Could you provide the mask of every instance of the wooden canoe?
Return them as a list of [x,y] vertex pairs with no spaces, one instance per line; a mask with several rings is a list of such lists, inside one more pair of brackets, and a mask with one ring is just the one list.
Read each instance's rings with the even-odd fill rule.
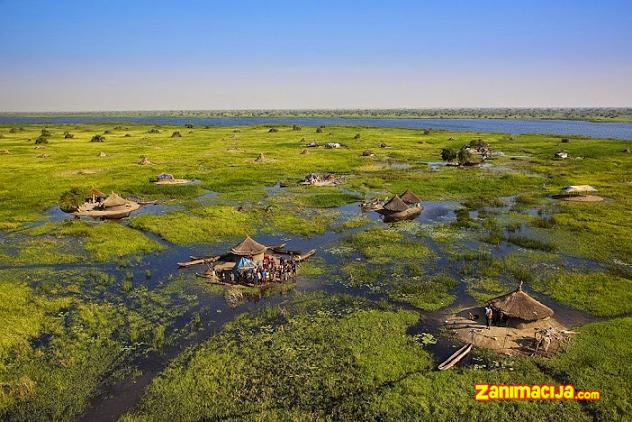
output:
[[455,365],[462,359],[470,352],[472,348],[472,344],[467,344],[459,349],[447,359],[442,363],[437,368],[442,371],[452,368]]
[[213,263],[217,261],[220,257],[219,256],[215,256],[213,257],[198,257],[190,261],[184,262],[180,262],[177,264],[179,268],[185,268],[206,263]]
[[314,255],[315,255],[316,251],[317,250],[313,249],[303,254],[298,255],[294,257],[294,260],[297,262],[301,262],[308,259],[309,258]]

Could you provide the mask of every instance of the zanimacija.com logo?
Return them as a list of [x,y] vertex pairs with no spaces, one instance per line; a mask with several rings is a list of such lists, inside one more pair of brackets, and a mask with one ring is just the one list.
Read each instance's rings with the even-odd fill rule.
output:
[[515,385],[493,384],[474,384],[475,394],[475,400],[479,401],[502,400],[600,400],[600,391],[596,390],[581,391],[576,391],[573,385]]

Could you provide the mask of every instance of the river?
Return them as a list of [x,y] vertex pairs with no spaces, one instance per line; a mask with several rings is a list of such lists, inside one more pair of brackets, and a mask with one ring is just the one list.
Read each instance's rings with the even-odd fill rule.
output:
[[388,128],[425,129],[438,129],[452,131],[519,134],[552,134],[566,136],[576,136],[632,140],[632,122],[595,122],[575,120],[528,120],[506,119],[404,119],[364,118],[355,119],[345,118],[313,118],[309,117],[269,118],[228,117],[224,118],[178,117],[136,117],[128,116],[120,117],[89,115],[58,117],[36,117],[13,115],[0,115],[0,124],[70,124],[93,123],[128,123],[174,125],[192,124],[196,126],[238,126],[272,124],[311,126],[364,126]]

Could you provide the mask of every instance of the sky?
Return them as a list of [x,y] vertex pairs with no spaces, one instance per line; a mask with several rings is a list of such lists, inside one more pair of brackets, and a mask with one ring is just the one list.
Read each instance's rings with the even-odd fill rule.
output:
[[589,107],[632,106],[632,1],[598,0],[429,1],[350,1],[304,0],[282,1],[109,0],[71,1],[0,0],[0,111],[61,111],[356,108],[504,107]]

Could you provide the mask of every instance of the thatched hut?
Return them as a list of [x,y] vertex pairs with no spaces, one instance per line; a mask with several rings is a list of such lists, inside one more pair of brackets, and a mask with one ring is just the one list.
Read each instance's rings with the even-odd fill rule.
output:
[[382,208],[385,213],[401,212],[408,209],[408,205],[397,195],[396,195],[385,203]]
[[405,192],[400,195],[400,199],[405,203],[408,205],[412,205],[421,203],[421,199],[415,194],[411,191],[410,190],[406,190]]
[[419,206],[410,206],[397,195],[396,195],[385,203],[380,209],[376,209],[376,211],[384,216],[384,221],[387,222],[412,219],[419,215],[423,208]]
[[102,203],[101,208],[104,210],[113,210],[124,209],[129,202],[114,192],[113,192],[105,198]]
[[528,328],[530,324],[534,324],[540,321],[552,317],[554,313],[552,309],[536,300],[522,290],[522,282],[516,290],[491,300],[488,303],[492,310],[500,316],[501,321],[506,321],[508,326],[519,328]]
[[570,186],[564,187],[561,191],[564,195],[569,196],[578,196],[587,195],[591,193],[597,192],[597,189],[589,185],[572,185]]
[[253,240],[250,236],[246,236],[244,240],[230,249],[230,252],[234,255],[244,257],[251,257],[254,261],[259,262],[263,261],[265,251],[267,250],[267,247]]
[[156,177],[156,181],[158,182],[163,181],[171,181],[175,180],[175,179],[173,175],[168,173],[161,173]]

